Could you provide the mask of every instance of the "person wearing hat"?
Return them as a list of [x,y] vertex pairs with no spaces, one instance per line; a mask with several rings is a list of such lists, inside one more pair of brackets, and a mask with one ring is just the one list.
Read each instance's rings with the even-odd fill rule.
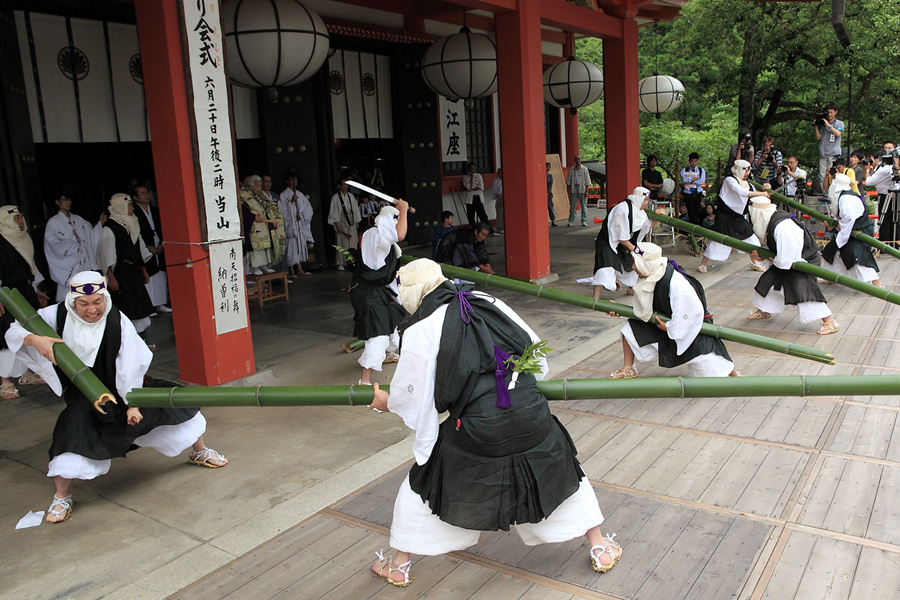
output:
[[615,205],[609,212],[595,241],[594,277],[592,281],[594,298],[599,298],[603,288],[613,291],[624,285],[628,288],[627,293],[632,295],[632,288],[639,278],[634,271],[631,256],[636,244],[650,231],[652,223],[644,212],[649,202],[650,190],[643,187],[636,187],[626,200]]
[[[767,183],[763,185],[764,191],[754,191],[747,181],[751,171],[751,164],[745,160],[736,160],[731,170],[731,174],[725,177],[719,191],[719,200],[716,205],[715,231],[757,246],[761,244],[754,233],[754,229],[745,218],[744,214],[747,210],[748,201],[752,198],[764,196],[768,197],[768,190],[772,187]],[[697,271],[703,273],[708,273],[707,263],[711,260],[719,262],[725,261],[730,255],[731,247],[710,240]],[[751,270],[764,271],[766,266],[755,253],[751,253]]]
[[[22,295],[35,309],[46,306],[49,299],[37,286],[45,280],[34,262],[34,245],[19,207],[14,205],[0,206],[0,286],[18,290]],[[14,351],[9,350],[2,336],[15,321],[13,317],[0,302],[0,395],[4,400],[19,398],[18,390],[11,379],[18,378],[20,384],[44,384],[43,380],[28,369],[26,365],[16,358]]]
[[[53,478],[56,492],[46,516],[47,522],[56,523],[69,519],[73,504],[69,490],[73,479],[90,480],[107,473],[113,458],[122,457],[136,447],[150,447],[167,456],[176,456],[189,447],[193,449],[189,457],[190,463],[213,468],[224,467],[228,462],[224,456],[205,446],[203,438],[207,422],[196,408],[129,408],[126,395],[132,389],[141,387],[153,355],[137,333],[131,321],[112,304],[105,277],[91,270],[75,274],[70,281],[65,302],[41,308],[37,313],[60,337],[49,337],[32,334],[15,322],[6,334],[6,342],[22,361],[42,377],[54,392],[65,399],[67,405],[58,418],[53,434],[48,475]],[[117,404],[105,404],[106,415],[101,415],[71,382],[55,368],[53,345],[63,341],[115,396]]]
[[862,197],[852,191],[852,181],[848,175],[839,173],[835,177],[829,191],[832,203],[836,210],[836,217],[839,222],[837,235],[829,241],[822,252],[825,268],[841,275],[847,275],[855,279],[881,287],[879,269],[870,246],[852,237],[852,231],[858,231],[873,237],[875,227],[873,222],[869,217],[867,209]]
[[313,208],[306,196],[297,188],[298,178],[297,172],[291,169],[285,177],[286,188],[281,193],[279,199],[279,207],[285,222],[286,246],[285,260],[289,276],[294,277],[312,274],[303,270],[302,263],[307,261],[309,244],[313,242],[311,223],[313,216]]
[[[402,326],[403,353],[392,381],[390,395],[375,385],[372,409],[395,412],[415,433],[413,448],[415,463],[399,489],[394,508],[390,542],[396,553],[392,556],[379,552],[371,570],[397,587],[410,585],[411,553],[432,556],[462,550],[477,543],[481,531],[509,530],[513,526],[525,544],[558,543],[585,536],[590,542],[589,561],[596,572],[608,572],[622,556],[622,548],[613,541],[614,535],[603,536],[599,527],[604,520],[594,491],[576,459],[576,448],[563,426],[551,415],[546,398],[537,389],[536,382],[547,374],[547,360],[539,350],[540,339],[514,311],[496,297],[451,284],[441,273],[440,265],[428,259],[415,260],[399,270],[401,302],[412,315]],[[449,410],[449,417],[441,423],[439,414]]]
[[150,325],[150,316],[155,312],[146,287],[150,280],[143,264],[153,256],[140,237],[140,224],[134,213],[131,198],[126,194],[120,193],[112,196],[109,203],[110,218],[104,224],[97,247],[97,263],[109,282],[108,289],[116,307],[130,319],[139,334],[144,332]]
[[819,318],[824,322],[817,334],[824,335],[835,333],[839,328],[813,275],[791,269],[793,263],[803,261],[819,267],[821,261],[818,246],[802,224],[788,212],[776,210],[768,198],[754,198],[749,210],[750,221],[756,235],[768,249],[775,253],[771,267],[764,271],[756,285],[753,300],[754,310],[747,318],[751,320],[767,319],[776,314],[783,312],[788,304],[797,306],[800,324],[806,324]]
[[[739,376],[722,340],[699,333],[703,323],[714,323],[707,307],[704,289],[696,279],[688,275],[673,261],[665,259],[658,245],[642,241],[633,251],[634,269],[639,279],[634,287],[634,310],[636,318],[628,320],[621,330],[624,359],[624,366],[609,376],[612,380],[638,377],[635,361],[650,362],[657,360],[660,366],[669,368],[687,364],[692,376],[701,377]],[[654,312],[672,316],[668,322],[664,322],[658,317],[651,321]]]
[[398,300],[396,276],[402,252],[397,244],[405,238],[408,225],[407,219],[409,204],[401,199],[397,199],[395,205],[383,207],[375,221],[375,225],[363,234],[350,287],[350,297],[354,310],[354,337],[367,341],[358,361],[363,370],[359,384],[371,384],[372,371],[381,371],[383,362],[398,362],[399,335],[396,328],[405,314]]

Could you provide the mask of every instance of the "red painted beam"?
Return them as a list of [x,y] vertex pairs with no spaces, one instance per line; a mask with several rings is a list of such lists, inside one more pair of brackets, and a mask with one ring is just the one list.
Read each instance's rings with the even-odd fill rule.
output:
[[586,36],[605,38],[616,38],[621,37],[621,22],[618,18],[605,14],[600,11],[578,6],[564,0],[540,0],[541,14],[543,24]]

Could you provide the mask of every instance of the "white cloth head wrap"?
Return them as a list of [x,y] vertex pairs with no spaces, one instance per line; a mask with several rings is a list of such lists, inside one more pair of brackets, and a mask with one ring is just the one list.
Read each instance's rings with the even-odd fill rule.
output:
[[840,173],[835,175],[832,183],[828,191],[828,197],[832,202],[836,202],[843,191],[848,191],[852,190],[850,177],[845,174]]
[[440,265],[432,260],[423,258],[411,262],[404,266],[398,271],[399,285],[399,297],[404,308],[411,314],[417,310],[425,296],[436,288],[447,279],[442,273]]
[[731,170],[732,174],[736,179],[741,187],[744,189],[750,189],[750,184],[744,179],[745,171],[746,169],[751,167],[750,163],[744,160],[736,160],[733,165]]
[[14,205],[5,205],[0,208],[0,233],[19,253],[28,264],[32,273],[36,275],[38,271],[34,261],[34,246],[26,226],[24,231],[20,229],[19,224],[15,222],[15,217],[22,214],[18,206]]
[[375,220],[375,227],[366,231],[361,240],[361,251],[364,264],[370,268],[376,270],[384,266],[386,258],[392,247],[397,258],[401,257],[402,251],[396,243],[399,239],[393,215],[400,215],[399,210],[391,206],[383,206]]
[[650,194],[650,190],[640,186],[635,188],[630,196],[628,196],[628,200],[633,204],[633,217],[632,232],[639,231],[641,227],[645,224],[648,218],[645,212],[642,210],[643,202],[649,198]]
[[[92,368],[105,331],[106,319],[112,307],[112,303],[105,277],[94,271],[84,271],[74,275],[69,281],[69,289],[65,299],[65,304],[68,314],[62,337],[67,346],[88,366]],[[102,318],[94,323],[89,323],[80,317],[75,308],[75,300],[80,297],[94,294],[103,295],[105,308]]]
[[776,208],[767,197],[752,197],[748,210],[750,221],[753,227],[754,232],[763,246],[766,242],[766,234],[772,215],[776,212]]
[[668,263],[667,259],[662,254],[662,250],[658,245],[648,242],[640,242],[633,253],[635,270],[642,276],[634,287],[634,311],[637,318],[646,322],[650,320],[653,312],[653,296],[656,284],[664,276]]
[[127,194],[119,193],[112,196],[109,206],[109,211],[112,219],[126,228],[131,238],[132,243],[136,243],[140,233],[140,223],[135,215],[128,215],[128,206],[132,199]]

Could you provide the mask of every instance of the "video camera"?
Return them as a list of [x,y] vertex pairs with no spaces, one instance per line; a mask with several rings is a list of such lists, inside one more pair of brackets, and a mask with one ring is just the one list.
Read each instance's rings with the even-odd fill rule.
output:
[[814,116],[814,126],[818,127],[826,123],[827,113],[826,109],[818,109]]
[[900,150],[896,149],[889,150],[884,150],[882,157],[882,166],[893,166],[895,157],[900,156]]

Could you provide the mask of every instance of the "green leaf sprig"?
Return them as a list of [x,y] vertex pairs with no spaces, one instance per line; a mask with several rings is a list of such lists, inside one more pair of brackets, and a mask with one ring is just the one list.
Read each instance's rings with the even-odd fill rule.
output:
[[546,346],[547,342],[544,339],[533,343],[524,349],[520,357],[517,359],[512,356],[505,361],[507,368],[511,368],[514,372],[533,375],[541,372],[541,367],[540,360],[546,357],[546,353],[555,350]]

